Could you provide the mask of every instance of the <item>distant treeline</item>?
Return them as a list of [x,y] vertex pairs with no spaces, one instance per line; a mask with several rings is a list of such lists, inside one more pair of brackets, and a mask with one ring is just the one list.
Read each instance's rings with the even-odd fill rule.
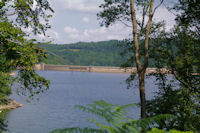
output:
[[[115,40],[110,40],[112,41],[91,42],[80,42],[72,44],[42,44],[41,47],[45,49],[47,53],[48,57],[47,59],[42,59],[41,61],[47,64],[69,65],[92,66],[120,66],[126,62],[130,57],[132,53],[130,53],[130,56],[121,56],[121,54],[124,50],[124,48],[120,46],[123,45],[123,42]],[[152,63],[150,63],[150,66],[152,66]]]

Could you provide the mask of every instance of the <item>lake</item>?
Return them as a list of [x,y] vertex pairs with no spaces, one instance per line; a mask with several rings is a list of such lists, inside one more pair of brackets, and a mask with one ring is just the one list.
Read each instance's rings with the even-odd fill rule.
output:
[[[110,103],[123,105],[124,104],[135,103],[139,103],[139,91],[136,85],[131,89],[126,89],[126,85],[125,80],[130,75],[126,74],[119,74],[101,73],[79,72],[52,71],[51,71],[38,71],[38,73],[46,78],[51,81],[50,89],[41,95],[39,101],[33,101],[30,103],[26,103],[26,97],[19,96],[14,92],[10,97],[25,105],[20,108],[12,110],[7,114],[8,127],[9,131],[6,133],[48,133],[54,129],[70,127],[90,127],[95,125],[87,122],[86,119],[94,116],[91,115],[74,108],[75,105],[86,105],[98,100],[104,100]],[[147,99],[151,99],[157,87],[154,84],[155,79],[151,77],[146,80],[146,89]],[[140,108],[134,107],[130,112],[129,116],[135,119],[139,118],[140,112]]]

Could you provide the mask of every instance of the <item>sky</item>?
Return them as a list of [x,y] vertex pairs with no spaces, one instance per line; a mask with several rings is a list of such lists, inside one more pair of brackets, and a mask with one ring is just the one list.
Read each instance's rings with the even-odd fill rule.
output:
[[[49,37],[44,36],[39,34],[38,39],[41,40],[52,41],[52,43],[59,44],[65,44],[78,42],[82,41],[83,42],[89,42],[94,41],[92,42],[111,40],[121,40],[126,38],[130,38],[132,32],[131,28],[126,26],[121,23],[117,23],[107,28],[105,27],[101,27],[100,24],[100,20],[97,20],[97,16],[96,14],[102,10],[99,7],[100,4],[103,3],[103,0],[49,0],[51,6],[54,10],[55,12],[50,20],[50,21],[52,28],[50,29],[46,32]],[[155,15],[154,20],[158,21],[161,20],[165,20],[166,22],[166,29],[169,30],[175,23],[174,18],[176,17],[171,13],[163,6],[159,8],[158,9]],[[137,14],[137,9],[136,12]]]

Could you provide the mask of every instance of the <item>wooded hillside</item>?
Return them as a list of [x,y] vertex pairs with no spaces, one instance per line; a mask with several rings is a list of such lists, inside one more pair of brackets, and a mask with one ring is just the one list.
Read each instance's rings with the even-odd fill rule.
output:
[[125,62],[128,57],[123,57],[119,54],[124,50],[119,46],[120,42],[121,41],[113,40],[112,41],[92,42],[87,43],[85,42],[80,42],[72,44],[44,44],[40,46],[45,49],[48,55],[48,59],[42,59],[43,62],[47,64],[51,64],[68,65],[73,65],[90,66],[88,65],[97,66],[119,66],[123,63]]

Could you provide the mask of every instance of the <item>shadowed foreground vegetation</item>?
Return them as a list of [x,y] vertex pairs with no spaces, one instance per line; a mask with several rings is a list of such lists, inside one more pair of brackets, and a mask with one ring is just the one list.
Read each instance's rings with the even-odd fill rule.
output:
[[143,119],[137,120],[130,119],[130,116],[127,115],[129,108],[135,106],[139,106],[137,104],[133,104],[121,105],[114,104],[114,105],[101,100],[102,101],[96,101],[92,104],[90,104],[86,106],[79,105],[75,106],[77,108],[85,112],[87,112],[96,116],[97,117],[101,118],[100,121],[92,118],[88,118],[88,121],[95,123],[97,128],[89,127],[84,128],[74,127],[62,129],[58,129],[51,132],[52,133],[140,133],[142,128],[143,128],[147,129],[148,133],[194,133],[192,132],[183,132],[175,130],[169,130],[171,131],[167,132],[164,130],[160,130],[156,128],[152,128],[154,125],[159,123],[159,121],[164,120],[170,119],[174,116],[170,115],[160,115]]

